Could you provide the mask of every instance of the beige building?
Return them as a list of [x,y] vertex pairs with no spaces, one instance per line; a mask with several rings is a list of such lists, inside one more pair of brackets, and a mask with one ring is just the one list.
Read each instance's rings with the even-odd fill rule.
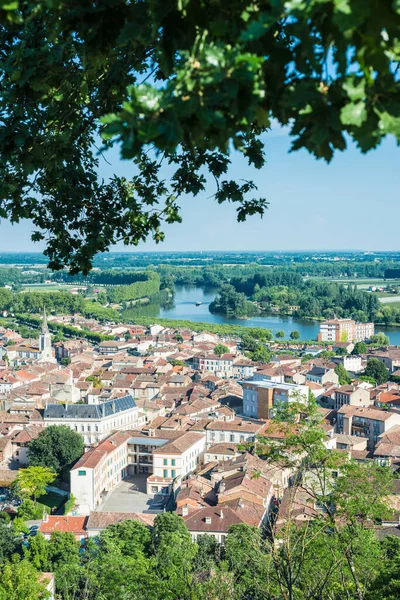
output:
[[153,474],[147,478],[147,493],[153,495],[160,492],[165,493],[170,493],[174,484],[178,486],[182,480],[191,472],[195,470],[204,460],[204,454],[206,446],[206,436],[202,433],[187,432],[174,440],[153,450]]
[[338,410],[337,417],[337,432],[351,436],[360,436],[368,439],[368,449],[373,450],[378,442],[379,436],[395,425],[400,425],[400,414],[395,412],[387,411],[376,408],[367,408],[344,405]]
[[320,323],[320,331],[318,335],[318,341],[333,342],[351,342],[364,341],[370,339],[374,334],[374,323],[357,323],[352,319],[332,319]]
[[342,386],[336,389],[333,395],[333,408],[338,411],[343,406],[348,405],[350,406],[367,407],[372,404],[370,393],[366,388],[351,384]]

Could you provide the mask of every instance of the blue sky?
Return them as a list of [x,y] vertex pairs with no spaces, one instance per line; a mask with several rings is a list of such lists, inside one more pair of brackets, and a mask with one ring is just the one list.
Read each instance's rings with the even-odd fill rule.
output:
[[[270,206],[264,218],[250,217],[246,223],[237,224],[235,206],[227,203],[219,206],[209,197],[216,191],[210,179],[207,191],[196,198],[188,197],[181,201],[183,223],[165,227],[166,241],[158,245],[151,241],[139,245],[138,250],[274,250],[333,249],[399,250],[398,225],[400,218],[400,188],[399,151],[393,138],[387,140],[375,151],[363,156],[352,145],[345,151],[336,155],[330,165],[316,160],[305,151],[289,154],[290,140],[286,130],[275,127],[265,137],[267,163],[261,171],[250,169],[240,156],[233,157],[231,175],[254,180],[259,188],[258,194],[270,201]],[[30,241],[32,226],[28,221],[13,227],[3,219],[0,223],[0,251],[42,251],[44,246]],[[113,150],[108,156],[111,166],[102,161],[100,175],[106,178],[114,172],[129,177],[132,168],[129,162],[120,160],[118,150]],[[130,251],[121,244],[112,249]]]

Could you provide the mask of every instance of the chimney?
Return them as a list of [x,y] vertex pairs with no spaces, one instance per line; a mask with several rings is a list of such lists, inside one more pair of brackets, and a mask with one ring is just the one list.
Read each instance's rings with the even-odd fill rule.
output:
[[238,504],[240,508],[244,508],[244,504],[243,500],[239,500],[239,504]]
[[221,481],[220,484],[219,489],[219,493],[224,493],[225,489],[225,482]]
[[44,510],[43,513],[43,522],[48,522],[49,518],[49,516],[46,510]]
[[224,516],[223,511],[221,508],[219,517],[222,519]]
[[182,508],[182,516],[187,516],[188,514],[188,506],[186,505],[185,504]]

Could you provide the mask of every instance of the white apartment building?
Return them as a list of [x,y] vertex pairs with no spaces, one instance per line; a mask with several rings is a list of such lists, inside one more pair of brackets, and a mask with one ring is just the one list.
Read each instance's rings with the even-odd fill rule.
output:
[[361,373],[363,370],[362,361],[362,357],[358,355],[345,355],[341,356],[333,357],[332,361],[338,364],[342,364],[347,371],[354,373]]
[[70,485],[71,493],[76,499],[80,514],[87,514],[101,503],[103,495],[114,488],[126,476],[128,457],[128,441],[132,435],[126,432],[116,432],[97,447],[91,449],[83,455],[81,459],[75,464],[70,473]]
[[66,425],[83,436],[85,445],[88,446],[103,440],[107,437],[115,430],[123,430],[135,428],[143,424],[139,415],[139,410],[132,396],[128,395],[123,397],[110,400],[97,404],[47,404],[44,413],[44,425]]
[[277,383],[270,381],[262,381],[248,380],[243,383],[243,414],[248,417],[263,419],[270,419],[276,406],[286,402],[306,400],[308,397],[308,387],[304,385],[285,383]]
[[193,357],[193,368],[200,371],[204,371],[221,374],[224,377],[231,377],[233,374],[233,364],[236,356],[232,354],[225,354],[221,356],[213,354],[201,354]]

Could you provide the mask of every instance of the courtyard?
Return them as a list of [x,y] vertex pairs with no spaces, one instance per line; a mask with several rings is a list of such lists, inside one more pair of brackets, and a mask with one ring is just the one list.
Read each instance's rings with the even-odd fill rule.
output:
[[106,495],[103,501],[96,510],[106,512],[123,512],[152,513],[154,514],[163,512],[169,498],[159,494],[153,497],[146,493],[146,486],[147,474],[139,474],[134,476],[125,478],[119,485]]

